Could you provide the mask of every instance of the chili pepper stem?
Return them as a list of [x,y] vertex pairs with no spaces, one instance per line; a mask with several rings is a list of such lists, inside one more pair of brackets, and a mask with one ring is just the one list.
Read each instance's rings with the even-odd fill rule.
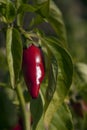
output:
[[23,117],[23,120],[24,130],[30,130],[30,123],[29,119],[30,115],[28,110],[26,110],[26,105],[23,95],[20,83],[19,82],[16,88],[16,91],[20,104]]

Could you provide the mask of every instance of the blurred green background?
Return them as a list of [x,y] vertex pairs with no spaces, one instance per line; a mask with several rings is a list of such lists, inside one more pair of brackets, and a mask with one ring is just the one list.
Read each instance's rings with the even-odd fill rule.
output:
[[86,59],[87,55],[87,0],[55,0],[55,2],[58,6],[62,12],[66,28],[67,32],[68,43],[69,51],[71,54],[75,62],[79,62],[78,61],[87,63],[87,57]]

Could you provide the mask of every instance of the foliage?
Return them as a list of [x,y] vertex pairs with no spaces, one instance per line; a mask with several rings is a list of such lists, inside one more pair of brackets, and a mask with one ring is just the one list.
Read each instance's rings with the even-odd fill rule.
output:
[[73,1],[71,0],[64,1],[58,0],[59,1],[54,0],[55,2],[62,11],[66,27],[67,31],[68,45],[69,52],[71,53],[73,59],[74,65],[74,71],[73,80],[71,88],[69,92],[69,97],[70,107],[72,114],[73,119],[74,127],[75,130],[79,129],[80,130],[85,130],[87,127],[87,126],[85,123],[87,120],[87,95],[86,97],[87,93],[87,58],[86,59],[87,55],[87,37],[86,39],[87,31],[87,4],[86,0]]
[[[58,129],[73,130],[72,117],[67,103],[65,100],[67,96],[72,82],[73,70],[73,65],[71,57],[66,47],[67,45],[66,31],[61,11],[58,8],[53,1],[49,0],[44,0],[40,1],[38,0],[34,0],[30,3],[26,1],[22,0],[18,0],[14,1],[10,0],[0,0],[0,20],[1,24],[3,23],[1,30],[3,32],[5,39],[5,45],[4,49],[5,53],[2,59],[2,54],[0,54],[1,59],[4,66],[7,58],[6,66],[4,67],[5,71],[3,75],[2,74],[4,80],[0,80],[0,104],[1,102],[0,109],[0,114],[1,112],[0,121],[0,129],[4,130],[5,128],[6,130],[10,129],[17,124],[20,118],[22,119],[22,123],[24,130],[38,130],[43,129],[41,130],[52,129],[56,130]],[[32,43],[38,46],[41,46],[43,53],[45,68],[45,78],[41,86],[40,94],[37,99],[31,99],[27,89],[23,78],[22,69],[22,57],[23,47],[28,46]],[[46,33],[42,28],[39,28],[39,25],[43,23],[51,28],[54,34],[49,36]],[[28,24],[26,28],[24,27],[25,23],[26,15],[30,18]],[[0,70],[1,72],[2,66],[1,61],[0,66],[1,66]],[[30,117],[33,119],[32,124]],[[0,52],[1,50],[3,48],[0,48]],[[30,17],[31,15],[32,13],[32,17]],[[4,126],[1,124],[5,124]]]

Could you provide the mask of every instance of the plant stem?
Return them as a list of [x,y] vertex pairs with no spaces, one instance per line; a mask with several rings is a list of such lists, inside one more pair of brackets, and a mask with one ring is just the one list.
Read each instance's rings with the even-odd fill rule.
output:
[[16,88],[17,95],[20,102],[21,109],[23,117],[24,129],[25,130],[30,130],[30,120],[29,122],[30,116],[29,111],[27,110],[25,101],[23,96],[21,87],[20,83],[19,83]]

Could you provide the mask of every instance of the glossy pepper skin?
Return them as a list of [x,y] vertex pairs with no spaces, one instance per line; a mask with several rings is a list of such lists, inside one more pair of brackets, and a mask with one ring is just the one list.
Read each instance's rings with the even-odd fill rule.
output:
[[45,74],[44,65],[42,53],[40,48],[32,44],[27,48],[23,49],[23,61],[22,65],[24,77],[27,87],[32,98],[36,98],[38,97],[40,85],[43,79]]

